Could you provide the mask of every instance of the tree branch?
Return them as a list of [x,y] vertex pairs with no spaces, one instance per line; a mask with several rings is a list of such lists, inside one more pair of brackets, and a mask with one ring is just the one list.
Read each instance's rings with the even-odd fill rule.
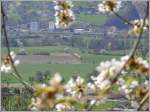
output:
[[2,3],[1,2],[1,6],[2,20],[2,28],[6,42],[7,51],[7,55],[9,56],[11,63],[11,65],[20,82],[27,88],[31,90],[33,90],[33,87],[31,85],[24,81],[23,80],[21,76],[16,68],[14,64],[14,62],[10,54],[10,52],[11,52],[9,43],[8,38],[6,27],[6,15],[4,11]]
[[[132,49],[129,54],[129,58],[121,68],[119,72],[117,74],[115,78],[113,79],[112,84],[116,82],[118,78],[121,74],[121,72],[124,68],[128,62],[134,55],[136,51],[139,44],[141,38],[143,34],[143,30],[142,30],[139,35],[135,43],[134,44]],[[144,27],[146,18],[148,17],[149,9],[149,2],[147,5],[146,12],[145,16],[143,20],[144,22],[142,26],[142,29]]]
[[[115,84],[115,83],[120,75],[121,75],[121,72],[125,67],[128,62],[134,55],[136,51],[138,46],[143,33],[143,29],[142,32],[141,31],[138,37],[131,50],[129,54],[129,58],[121,68],[118,73],[117,73],[115,78],[111,81],[112,85]],[[113,11],[114,15],[115,15],[119,18],[126,23],[128,23],[128,24],[133,26],[133,24],[132,24],[126,19],[119,15],[118,13],[114,12]],[[147,3],[146,13],[144,18],[144,22],[142,26],[142,28],[145,24],[145,21],[148,16],[149,10],[149,3]],[[92,110],[92,109],[96,103],[94,104],[91,106],[90,106],[88,110]]]

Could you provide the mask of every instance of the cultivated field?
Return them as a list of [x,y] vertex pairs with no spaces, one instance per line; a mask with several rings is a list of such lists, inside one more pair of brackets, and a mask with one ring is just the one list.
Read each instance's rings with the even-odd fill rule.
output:
[[81,62],[80,60],[75,58],[75,57],[68,53],[53,53],[49,56],[50,55],[18,55],[17,57],[21,62],[21,64],[80,64]]

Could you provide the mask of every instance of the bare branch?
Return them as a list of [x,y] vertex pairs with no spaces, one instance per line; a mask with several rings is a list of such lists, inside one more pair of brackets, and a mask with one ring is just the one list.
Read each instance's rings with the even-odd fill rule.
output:
[[33,90],[33,87],[31,85],[24,81],[23,80],[21,76],[16,68],[14,64],[14,62],[10,54],[10,52],[11,52],[9,43],[8,38],[6,27],[6,15],[3,8],[3,6],[1,3],[1,7],[2,19],[2,27],[5,39],[6,40],[7,54],[9,56],[11,63],[11,65],[20,82],[24,85],[26,85],[24,86],[30,90]]

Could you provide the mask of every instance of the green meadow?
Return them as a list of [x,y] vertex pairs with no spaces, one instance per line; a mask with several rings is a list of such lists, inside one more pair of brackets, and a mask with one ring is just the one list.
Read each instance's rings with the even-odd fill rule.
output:
[[[84,78],[86,79],[88,74],[95,70],[96,66],[102,61],[108,60],[115,57],[115,58],[119,58],[119,56],[103,55],[90,54],[86,52],[82,53],[79,48],[68,48],[73,52],[78,52],[82,58],[81,63],[82,64],[50,64],[46,63],[40,64],[20,64],[17,68],[19,72],[25,81],[29,81],[29,77],[35,76],[38,71],[48,71],[52,74],[51,75],[57,72],[59,72],[63,77],[66,82],[70,77],[75,75],[79,75]],[[60,53],[64,52],[64,48],[66,48],[66,46],[46,46],[42,47],[24,47],[25,50],[26,48],[27,53],[31,55],[31,54],[39,52],[49,52],[50,54],[53,53]],[[2,72],[2,76],[1,78],[2,82],[17,83],[19,82],[14,78],[14,77],[9,74],[3,74]],[[17,53],[19,52],[19,48],[10,48]],[[6,49],[4,48],[2,48],[2,54],[6,53]]]

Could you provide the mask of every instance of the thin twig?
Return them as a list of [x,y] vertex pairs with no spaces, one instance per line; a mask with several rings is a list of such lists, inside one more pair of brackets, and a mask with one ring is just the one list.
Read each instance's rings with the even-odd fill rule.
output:
[[130,22],[128,22],[130,21],[121,16],[117,13],[113,11],[112,12],[113,14],[119,18],[124,22],[128,24],[129,25],[133,26],[134,25]]
[[18,80],[28,89],[33,90],[31,86],[32,85],[29,85],[26,81],[22,80],[20,80],[20,79],[16,74],[12,73],[10,74],[12,75]]

